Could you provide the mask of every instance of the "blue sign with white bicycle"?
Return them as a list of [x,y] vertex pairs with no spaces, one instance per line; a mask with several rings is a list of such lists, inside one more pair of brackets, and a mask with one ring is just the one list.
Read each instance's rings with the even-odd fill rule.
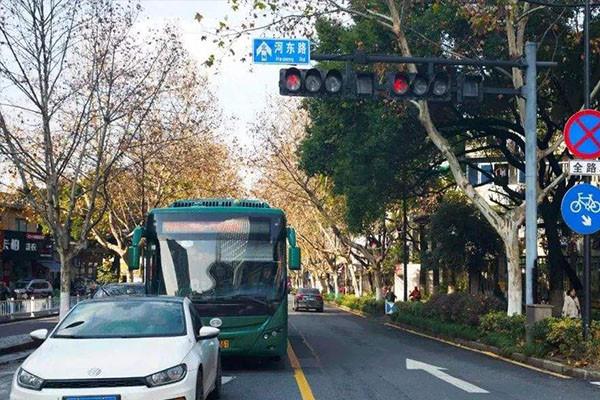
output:
[[563,198],[561,206],[561,213],[566,224],[575,232],[584,235],[592,234],[600,230],[600,189],[590,184],[578,184],[567,191]]
[[281,39],[259,38],[253,38],[253,62],[257,64],[310,64],[310,41],[307,39]]

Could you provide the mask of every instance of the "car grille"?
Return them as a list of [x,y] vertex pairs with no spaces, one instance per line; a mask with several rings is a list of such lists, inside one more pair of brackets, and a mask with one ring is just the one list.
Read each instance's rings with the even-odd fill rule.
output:
[[141,386],[147,386],[146,382],[144,378],[109,378],[105,379],[85,379],[77,380],[79,379],[63,380],[49,380],[45,381],[42,388],[45,389],[65,389],[94,388],[122,387]]

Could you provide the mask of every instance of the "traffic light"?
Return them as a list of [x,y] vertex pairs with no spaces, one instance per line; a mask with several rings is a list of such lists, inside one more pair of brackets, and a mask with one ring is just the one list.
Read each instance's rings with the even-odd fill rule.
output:
[[400,100],[424,100],[436,102],[448,102],[453,101],[460,103],[467,101],[482,101],[484,92],[483,88],[482,77],[478,75],[470,75],[452,70],[434,71],[434,66],[430,64],[427,73],[422,72],[410,73],[394,71],[385,73],[381,80],[375,72],[353,71],[347,70],[343,72],[337,69],[325,70],[315,68],[307,69],[301,69],[294,67],[281,69],[279,82],[280,94],[285,96],[318,97],[337,96],[347,98],[388,98]]
[[393,98],[420,99],[426,99],[432,101],[449,101],[451,98],[451,83],[450,76],[446,73],[439,73],[430,75],[419,73],[387,72],[386,77],[386,82],[389,96]]
[[334,69],[327,71],[315,68],[309,69],[299,69],[294,67],[280,70],[280,75],[279,86],[281,95],[290,96],[312,97],[328,95],[339,95],[343,92],[345,80],[344,74],[338,70]]

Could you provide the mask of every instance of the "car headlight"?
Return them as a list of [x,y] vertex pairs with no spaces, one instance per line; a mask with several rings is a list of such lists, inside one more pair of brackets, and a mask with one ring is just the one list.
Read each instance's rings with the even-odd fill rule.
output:
[[17,379],[17,383],[22,387],[33,390],[40,391],[44,383],[44,380],[28,372],[21,368],[18,373]]
[[153,387],[165,385],[173,383],[180,381],[185,377],[187,372],[187,368],[185,364],[182,364],[156,373],[146,377],[146,381],[149,387]]

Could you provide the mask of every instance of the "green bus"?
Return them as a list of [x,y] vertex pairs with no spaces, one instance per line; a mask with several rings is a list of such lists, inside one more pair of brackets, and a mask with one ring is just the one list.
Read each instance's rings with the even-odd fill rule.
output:
[[147,294],[186,296],[192,301],[203,325],[221,329],[220,340],[222,354],[253,357],[280,358],[286,353],[288,325],[287,291],[288,287],[287,270],[300,270],[300,250],[296,245],[296,234],[293,228],[287,227],[285,213],[280,209],[271,207],[263,201],[240,199],[202,199],[198,200],[179,200],[165,208],[153,209],[148,215],[145,226],[134,229],[129,255],[130,268],[135,269],[142,267]]

